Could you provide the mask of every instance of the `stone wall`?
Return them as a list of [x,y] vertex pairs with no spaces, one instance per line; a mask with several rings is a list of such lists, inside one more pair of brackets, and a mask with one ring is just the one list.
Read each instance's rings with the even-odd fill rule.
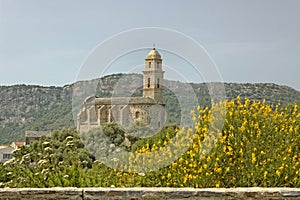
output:
[[98,199],[109,200],[114,200],[118,199],[123,200],[133,200],[137,199],[154,200],[165,199],[190,200],[194,199],[205,200],[213,200],[218,199],[227,200],[231,200],[235,199],[242,200],[292,200],[300,200],[300,188],[234,188],[224,189],[208,188],[204,189],[182,188],[41,188],[13,188],[9,189],[0,189],[0,199],[11,200],[61,200],[65,199],[76,200],[94,200]]

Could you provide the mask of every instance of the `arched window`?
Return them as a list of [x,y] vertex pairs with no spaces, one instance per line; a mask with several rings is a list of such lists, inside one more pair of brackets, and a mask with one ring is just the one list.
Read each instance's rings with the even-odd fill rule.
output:
[[138,110],[135,114],[135,118],[138,119],[140,116],[140,112]]
[[159,62],[157,62],[157,68],[159,68]]
[[149,68],[151,68],[151,62],[149,62]]
[[148,78],[148,89],[150,86],[150,78]]
[[157,80],[157,88],[159,88],[160,87],[159,78]]

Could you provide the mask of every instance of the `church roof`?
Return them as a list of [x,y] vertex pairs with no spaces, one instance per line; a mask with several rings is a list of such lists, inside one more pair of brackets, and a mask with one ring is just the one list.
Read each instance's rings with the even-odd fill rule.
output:
[[155,48],[152,48],[152,49],[148,54],[146,57],[146,59],[161,59],[161,56]]
[[145,104],[154,104],[158,103],[153,99],[144,97],[116,97],[112,98],[95,98],[95,104],[106,105],[128,105]]

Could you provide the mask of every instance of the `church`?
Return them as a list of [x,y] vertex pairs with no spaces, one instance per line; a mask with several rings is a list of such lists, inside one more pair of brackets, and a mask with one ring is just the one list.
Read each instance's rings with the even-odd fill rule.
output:
[[162,58],[158,51],[154,47],[147,55],[145,59],[145,67],[143,73],[142,97],[123,97],[99,98],[95,96],[90,96],[84,100],[83,107],[77,116],[77,130],[80,132],[86,132],[90,130],[101,126],[102,124],[110,122],[115,122],[124,128],[128,127],[133,124],[146,126],[150,128],[158,130],[162,128],[165,122],[165,113],[163,97],[163,86],[164,72],[162,68]]

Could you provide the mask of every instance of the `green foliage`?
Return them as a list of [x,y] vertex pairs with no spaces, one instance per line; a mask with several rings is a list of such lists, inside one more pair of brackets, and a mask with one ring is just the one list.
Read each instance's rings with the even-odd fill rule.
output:
[[13,152],[14,159],[5,163],[7,178],[8,182],[4,183],[4,186],[13,187],[49,187],[60,186],[65,187],[70,186],[75,187],[79,187],[85,184],[84,180],[85,178],[85,172],[87,169],[92,167],[92,163],[94,159],[93,156],[88,153],[74,129],[64,129],[61,131],[55,131],[52,138],[43,138],[39,141],[33,142],[30,146],[26,146],[16,150]]
[[138,140],[132,145],[131,150],[133,152],[140,150],[143,147],[147,144],[149,145],[149,149],[150,147],[151,149],[154,144],[158,147],[161,147],[165,145],[161,142],[164,141],[168,141],[169,139],[174,137],[176,133],[176,131],[179,127],[175,124],[171,124],[166,126],[160,131],[151,137],[143,138],[142,138]]
[[118,146],[119,146],[123,143],[125,136],[125,132],[119,127],[117,123],[105,123],[107,124],[103,124],[101,128],[102,128],[103,133],[107,136],[112,143]]
[[9,181],[8,176],[8,172],[7,168],[2,164],[4,163],[0,163],[0,187],[2,186],[3,188],[4,184],[5,183]]
[[[74,129],[64,129],[60,131],[55,131],[52,138],[43,138],[27,147],[14,151],[14,159],[4,164],[0,163],[0,187],[38,187],[71,186],[78,187],[95,186],[108,187],[112,185],[119,186],[140,186],[209,187],[220,186],[225,187],[248,186],[284,186],[299,187],[299,142],[299,115],[295,115],[295,104],[289,103],[300,102],[300,92],[296,91],[289,87],[266,83],[262,84],[245,84],[225,83],[227,99],[235,99],[239,95],[243,104],[245,98],[260,101],[265,100],[264,106],[275,110],[275,104],[280,103],[276,111],[284,113],[277,118],[266,117],[261,113],[255,114],[252,109],[249,116],[238,112],[242,109],[233,107],[238,115],[232,115],[227,111],[227,121],[222,131],[227,143],[225,148],[223,143],[213,150],[211,155],[201,160],[190,151],[190,155],[185,154],[174,163],[160,170],[142,175],[133,173],[119,172],[106,166],[93,157],[104,158],[112,152],[117,153],[118,147],[132,152],[146,151],[164,147],[177,133],[178,125],[180,121],[180,108],[186,105],[180,105],[176,96],[172,91],[166,88],[164,92],[164,100],[166,104],[167,122],[177,124],[165,128],[151,137],[141,138],[136,136],[147,134],[148,129],[138,124],[126,133],[115,124],[106,124],[100,129],[96,129],[81,135],[82,141]],[[45,87],[37,86],[17,85],[15,86],[0,86],[1,97],[0,106],[0,143],[9,143],[13,141],[24,140],[24,131],[29,130],[56,130],[65,127],[74,127],[71,111],[72,107],[71,102],[72,93],[71,89],[59,87]],[[114,85],[122,75],[119,74],[103,77],[99,83],[96,96],[101,97],[110,97]],[[212,107],[208,88],[214,83],[207,84],[203,83],[195,84],[191,84],[197,97],[200,107]],[[253,123],[243,127],[242,121],[249,121],[258,120],[258,125],[264,138],[257,139],[257,135],[240,134],[242,129],[245,133],[253,131]],[[137,89],[132,96],[140,96],[142,91],[138,81]],[[124,146],[124,139],[130,140],[132,147]],[[240,141],[247,141],[247,146],[238,146]],[[268,144],[268,154],[264,148]],[[205,130],[204,123],[199,127]],[[228,134],[232,130],[234,137]],[[228,166],[228,159],[232,165]],[[294,135],[290,134],[291,130]],[[209,112],[208,108],[205,112]]]
[[[209,135],[208,127],[211,116],[211,109],[198,107],[198,114],[193,114],[195,125],[194,129],[190,129],[195,135],[183,134],[187,130],[181,129],[176,125],[170,125],[164,128],[158,133],[148,138],[133,138],[137,141],[132,144],[131,152],[140,153],[147,153],[165,148],[177,136],[184,135],[183,141],[191,141],[188,150],[167,166],[160,169],[143,174],[123,172],[107,167],[98,160],[94,161],[93,155],[102,156],[96,153],[103,153],[103,145],[113,145],[115,149],[123,147],[120,141],[129,136],[114,123],[105,124],[102,132],[99,128],[79,136],[74,129],[65,129],[54,132],[52,138],[43,138],[39,141],[33,143],[29,146],[20,148],[14,152],[14,159],[0,166],[0,187],[54,187],[58,186],[67,187],[136,187],[140,186],[145,187],[225,187],[255,186],[274,187],[300,187],[300,160],[299,151],[300,109],[298,104],[289,105],[284,107],[272,106],[264,102],[252,102],[248,100],[240,100],[236,101],[224,102],[227,108],[226,119],[219,138],[208,137],[210,141],[203,143],[203,139]],[[167,148],[162,158],[175,155],[176,148]],[[209,153],[203,157],[200,153],[206,150],[210,144],[215,144]],[[187,143],[180,142],[178,148]],[[162,162],[162,160],[153,160],[153,162]],[[95,151],[89,153],[87,149]]]
[[[72,113],[72,88],[86,83],[78,82],[69,86],[59,87],[47,87],[28,85],[0,86],[0,144],[9,144],[13,141],[24,141],[24,132],[27,130],[59,130],[63,128],[74,128],[74,123]],[[224,83],[226,95],[229,100],[234,99],[239,95],[244,98],[261,101],[265,99],[267,103],[275,105],[279,102],[284,105],[296,102],[300,102],[300,92],[286,86],[281,86],[269,83],[257,84],[259,83],[251,84]],[[93,81],[98,81],[95,96],[100,97],[111,97],[113,92],[113,88],[120,78],[126,76],[129,80],[133,80],[134,75],[139,81],[130,81],[132,88],[137,88],[131,96],[142,96],[142,74],[112,74]],[[165,86],[164,95],[164,101],[166,105],[167,119],[167,123],[173,123],[180,124],[181,116],[181,108],[187,107],[184,105],[179,105],[178,99],[172,90]],[[211,99],[208,88],[213,86],[214,83],[190,83],[198,100],[198,104],[204,107],[211,107]],[[165,85],[169,84],[180,87],[183,83],[165,80]],[[92,84],[87,82],[87,86]]]

